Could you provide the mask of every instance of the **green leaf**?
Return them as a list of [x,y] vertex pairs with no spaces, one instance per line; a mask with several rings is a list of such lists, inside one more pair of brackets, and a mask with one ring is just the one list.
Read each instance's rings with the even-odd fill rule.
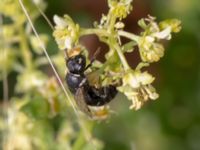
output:
[[133,52],[134,48],[135,45],[136,47],[137,43],[134,41],[130,41],[132,42],[129,42],[123,45],[122,48],[123,53],[124,52],[129,52],[127,53],[132,52]]
[[39,95],[34,95],[34,96],[32,99],[30,96],[30,101],[20,109],[29,116],[36,119],[41,118],[47,118],[49,113],[49,107],[47,101]]
[[147,24],[146,24],[144,19],[140,19],[138,22],[138,24],[142,29],[146,29],[147,28]]

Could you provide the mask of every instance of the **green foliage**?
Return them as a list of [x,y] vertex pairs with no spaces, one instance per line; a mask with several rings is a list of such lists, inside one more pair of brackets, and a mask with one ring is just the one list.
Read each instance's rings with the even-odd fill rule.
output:
[[27,98],[28,100],[31,99],[31,101],[26,104],[23,106],[22,106],[20,110],[21,110],[21,111],[26,113],[28,117],[30,117],[34,119],[34,118],[38,119],[43,118],[48,118],[49,111],[48,102],[49,101],[47,101],[43,99],[42,99],[41,95],[38,95],[38,97],[35,93],[35,95],[32,96],[34,97]]

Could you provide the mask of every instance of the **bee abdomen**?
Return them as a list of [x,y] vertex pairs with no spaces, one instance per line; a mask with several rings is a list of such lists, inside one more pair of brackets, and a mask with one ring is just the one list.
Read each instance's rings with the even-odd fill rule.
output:
[[116,87],[111,85],[103,87],[100,88],[90,87],[89,88],[85,96],[86,103],[89,105],[94,106],[100,106],[104,105],[108,103],[116,96],[117,92]]

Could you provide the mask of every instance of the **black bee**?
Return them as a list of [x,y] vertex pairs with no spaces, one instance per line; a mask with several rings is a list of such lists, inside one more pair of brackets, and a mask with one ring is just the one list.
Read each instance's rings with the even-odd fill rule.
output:
[[116,87],[113,85],[104,86],[99,88],[97,88],[94,86],[89,85],[89,83],[84,72],[88,69],[87,68],[91,66],[91,64],[87,66],[86,65],[86,59],[84,55],[80,54],[78,54],[67,59],[66,61],[66,65],[68,69],[68,73],[66,75],[66,82],[68,86],[70,91],[75,95],[75,99],[77,104],[83,112],[87,113],[88,115],[92,117],[91,114],[90,110],[88,106],[94,106],[99,107],[104,105],[108,103],[116,96],[117,92]]

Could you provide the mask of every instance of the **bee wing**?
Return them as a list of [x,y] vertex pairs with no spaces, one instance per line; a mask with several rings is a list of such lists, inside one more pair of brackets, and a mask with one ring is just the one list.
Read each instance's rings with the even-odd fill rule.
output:
[[88,79],[89,85],[91,85],[95,86],[100,87],[100,78],[99,71],[94,71],[86,74],[86,78]]
[[75,94],[75,99],[76,103],[80,110],[86,114],[90,117],[92,117],[92,115],[91,111],[85,101],[85,96],[84,98],[85,93],[83,88],[78,88],[77,92]]

